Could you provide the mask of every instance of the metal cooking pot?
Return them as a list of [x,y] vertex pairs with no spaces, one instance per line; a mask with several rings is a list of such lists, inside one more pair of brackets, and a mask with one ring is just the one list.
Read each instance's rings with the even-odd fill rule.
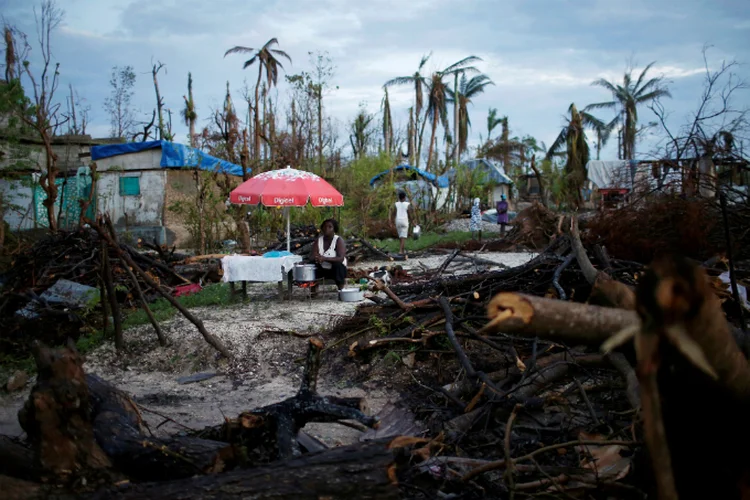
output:
[[293,277],[294,281],[299,282],[310,282],[316,280],[316,266],[313,264],[298,264],[293,267]]
[[339,300],[345,302],[358,302],[364,300],[364,292],[357,288],[344,288],[339,291]]

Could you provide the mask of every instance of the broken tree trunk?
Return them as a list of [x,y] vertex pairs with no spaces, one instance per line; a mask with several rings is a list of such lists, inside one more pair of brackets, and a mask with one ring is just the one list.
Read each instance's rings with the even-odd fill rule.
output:
[[637,313],[633,311],[596,306],[520,294],[504,292],[497,295],[490,301],[487,307],[489,322],[479,333],[500,332],[533,337],[537,336],[546,340],[570,344],[600,345],[611,336],[629,326],[638,325],[640,321]]
[[[38,380],[18,418],[32,444],[35,467],[41,477],[49,476],[63,483],[69,479],[103,477],[114,479],[121,473],[134,480],[159,480],[184,478],[196,475],[221,471],[228,463],[234,465],[234,451],[227,443],[187,437],[155,438],[146,434],[138,407],[127,395],[94,375],[84,375],[81,358],[72,344],[67,347],[53,349],[40,346],[37,350]],[[19,460],[11,467],[3,466],[2,472],[21,478],[31,478],[29,472],[19,473],[18,468],[29,469],[22,446],[9,447],[0,441],[0,464],[5,463],[6,456],[11,452]]]
[[82,360],[72,344],[67,348],[52,350],[35,343],[34,352],[37,368],[37,381],[24,406],[19,412],[19,422],[27,434],[33,450],[37,467],[41,470],[42,477],[47,477],[63,484],[81,477],[99,476],[111,467],[111,462],[97,442],[90,422],[91,400],[82,368]]
[[86,380],[92,405],[91,422],[97,442],[113,463],[114,468],[135,480],[146,481],[186,478],[196,475],[219,472],[227,466],[235,463],[233,450],[227,443],[189,437],[156,438],[146,434],[138,407],[128,396],[105,381],[93,375],[87,375]]
[[386,442],[370,442],[332,449],[248,470],[237,470],[213,476],[175,481],[128,485],[99,492],[91,500],[117,499],[121,500],[147,498],[155,500],[174,500],[184,498],[200,499],[271,498],[280,500],[315,499],[399,499],[399,491],[394,481],[393,473],[399,451]]

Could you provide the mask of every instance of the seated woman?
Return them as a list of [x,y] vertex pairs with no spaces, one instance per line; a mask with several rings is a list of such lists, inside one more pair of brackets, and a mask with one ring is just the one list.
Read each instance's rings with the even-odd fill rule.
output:
[[316,265],[316,276],[319,278],[333,279],[340,291],[344,286],[347,274],[347,269],[346,248],[344,240],[336,234],[339,228],[337,221],[334,219],[326,219],[321,225],[321,234],[316,242],[312,245],[312,257]]

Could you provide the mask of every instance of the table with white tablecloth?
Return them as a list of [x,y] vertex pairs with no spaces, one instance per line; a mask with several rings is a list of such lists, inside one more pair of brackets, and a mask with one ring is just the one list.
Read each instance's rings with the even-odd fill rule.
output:
[[222,281],[230,283],[242,282],[244,291],[246,282],[279,282],[279,294],[283,294],[282,282],[285,276],[291,284],[290,273],[296,263],[302,262],[303,258],[297,255],[288,255],[277,257],[230,255],[222,258],[222,268],[223,272]]

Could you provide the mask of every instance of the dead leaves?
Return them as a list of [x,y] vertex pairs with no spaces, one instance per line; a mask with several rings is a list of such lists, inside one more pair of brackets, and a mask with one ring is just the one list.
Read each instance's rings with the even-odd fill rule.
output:
[[[629,447],[617,444],[609,445],[580,445],[575,448],[582,455],[581,460],[581,468],[591,471],[589,478],[599,481],[616,481],[624,478],[630,472],[632,456],[623,456],[623,452],[627,452]],[[579,439],[587,441],[605,439],[605,436],[590,434],[583,432],[579,434]]]

